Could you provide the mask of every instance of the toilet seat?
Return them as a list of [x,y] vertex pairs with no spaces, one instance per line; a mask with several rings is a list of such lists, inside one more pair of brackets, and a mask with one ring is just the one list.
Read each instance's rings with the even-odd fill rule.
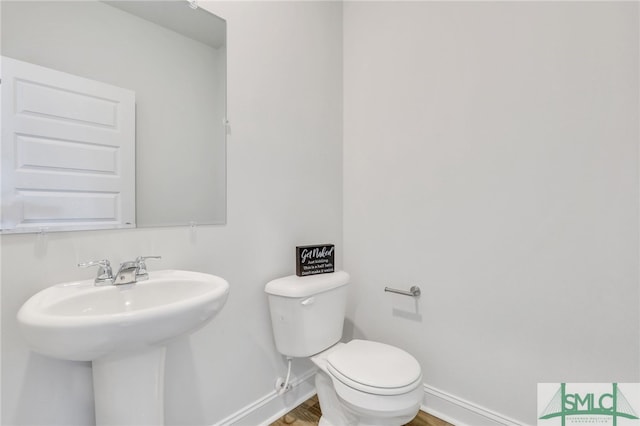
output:
[[403,350],[390,345],[377,342],[362,340],[352,340],[328,354],[327,359],[327,370],[332,376],[343,384],[356,390],[377,395],[398,395],[410,392],[420,385],[422,377],[420,365],[415,358]]

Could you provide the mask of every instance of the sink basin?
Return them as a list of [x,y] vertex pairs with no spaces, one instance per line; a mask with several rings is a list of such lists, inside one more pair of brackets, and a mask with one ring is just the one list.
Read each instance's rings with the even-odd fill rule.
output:
[[47,288],[34,295],[23,305],[18,314],[18,318],[24,338],[34,351],[52,357],[68,360],[91,361],[105,357],[163,345],[172,338],[190,333],[209,322],[225,304],[229,291],[229,284],[223,279],[213,275],[187,271],[165,270],[151,272],[148,280],[133,284],[96,286],[92,280],[64,283]]
[[91,361],[92,367],[96,426],[117,425],[121,426],[164,425],[164,371],[167,342],[179,336],[189,334],[209,322],[224,306],[229,292],[229,284],[222,278],[208,274],[176,270],[150,272],[149,279],[132,284],[95,286],[93,280],[64,283],[44,289],[27,300],[18,312],[18,320],[23,336],[33,351],[52,357],[75,361]]

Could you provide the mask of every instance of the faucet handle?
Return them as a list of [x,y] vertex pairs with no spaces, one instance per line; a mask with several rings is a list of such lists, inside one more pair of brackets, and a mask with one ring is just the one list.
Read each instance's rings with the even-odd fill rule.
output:
[[99,260],[82,263],[77,264],[78,267],[83,268],[98,266],[98,270],[97,275],[94,281],[95,285],[106,284],[113,284],[113,274],[111,266],[109,260],[103,259],[104,260]]
[[143,280],[148,279],[148,273],[146,265],[146,259],[161,259],[161,256],[140,256],[136,258],[137,269],[136,274],[137,280]]

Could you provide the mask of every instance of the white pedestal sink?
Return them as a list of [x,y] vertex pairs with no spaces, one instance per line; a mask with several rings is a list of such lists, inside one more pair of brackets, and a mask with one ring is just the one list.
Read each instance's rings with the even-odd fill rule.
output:
[[164,367],[166,343],[173,338],[188,334],[205,325],[222,309],[228,296],[229,286],[225,279],[212,275],[186,271],[166,270],[150,272],[150,279],[133,284],[95,286],[93,280],[64,283],[44,289],[29,299],[18,312],[18,320],[27,343],[36,352],[59,359],[83,361],[92,361],[97,425],[125,426],[164,425]]

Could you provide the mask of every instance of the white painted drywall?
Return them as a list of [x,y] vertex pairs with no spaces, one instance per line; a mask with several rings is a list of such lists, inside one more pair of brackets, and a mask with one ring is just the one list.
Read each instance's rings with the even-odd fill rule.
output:
[[[351,334],[392,343],[415,354],[423,366],[425,383],[477,405],[529,424],[536,424],[536,383],[541,382],[636,382],[640,380],[638,257],[638,3],[614,2],[344,2],[344,221],[345,267],[353,276],[349,316],[354,325]],[[419,301],[383,292],[385,286],[407,287],[420,284],[423,293]]]
[[[198,2],[228,21],[228,114],[232,129],[228,146],[228,223],[224,226],[154,229],[60,233],[44,235],[11,235],[2,237],[2,425],[90,425],[93,421],[92,387],[89,364],[55,361],[29,352],[20,336],[15,317],[18,308],[30,295],[57,282],[93,277],[94,271],[76,269],[77,262],[108,257],[115,263],[146,254],[162,255],[164,259],[148,264],[149,269],[180,268],[217,274],[229,280],[231,291],[225,308],[210,325],[171,346],[167,355],[166,420],[168,425],[211,425],[272,392],[275,378],[286,373],[286,364],[274,347],[266,298],[262,288],[269,280],[295,272],[294,253],[295,245],[332,242],[341,247],[342,230],[341,149],[342,121],[341,4],[308,2]],[[295,363],[294,376],[308,370],[309,364]]]

